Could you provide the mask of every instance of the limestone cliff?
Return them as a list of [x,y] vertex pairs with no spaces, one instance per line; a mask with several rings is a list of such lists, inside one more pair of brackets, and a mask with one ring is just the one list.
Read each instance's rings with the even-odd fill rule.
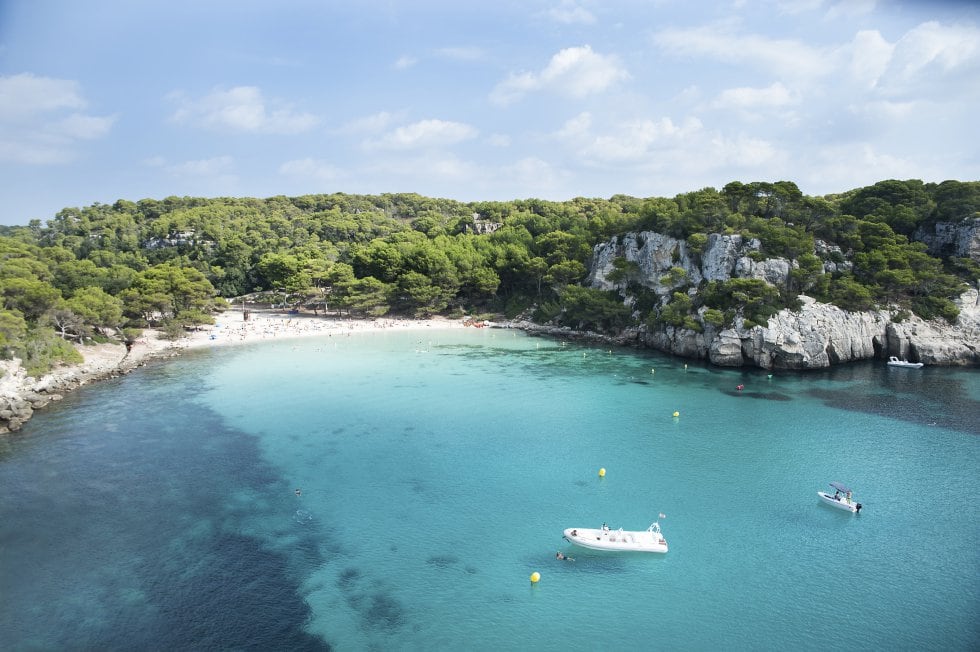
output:
[[[631,341],[675,355],[708,360],[720,366],[755,366],[768,369],[813,369],[853,361],[896,356],[935,365],[980,365],[980,303],[975,289],[959,297],[960,315],[956,324],[923,320],[914,316],[895,322],[889,311],[849,312],[801,295],[802,307],[796,311],[784,310],[771,317],[767,324],[747,327],[738,319],[733,327],[720,329],[705,323],[703,332],[669,326],[653,330],[643,327],[622,333],[618,340]],[[672,292],[683,286],[697,288],[703,281],[754,278],[785,288],[796,262],[783,259],[759,260],[759,241],[735,235],[712,234],[700,255],[691,252],[687,243],[652,231],[623,235],[595,247],[588,282],[594,288],[620,291],[629,305],[632,301],[627,288],[630,284],[645,286],[665,302]],[[613,282],[616,257],[634,263],[626,278]]]
[[951,256],[969,258],[980,262],[980,218],[963,219],[959,222],[940,222],[928,227],[922,227],[917,230],[914,236],[915,240],[925,243],[930,254],[936,256]]

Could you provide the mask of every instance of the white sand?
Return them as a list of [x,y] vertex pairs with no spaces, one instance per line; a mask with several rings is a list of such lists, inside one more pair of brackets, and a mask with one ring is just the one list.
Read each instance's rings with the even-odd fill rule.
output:
[[280,311],[250,311],[249,319],[244,321],[242,312],[229,310],[218,317],[214,326],[206,326],[175,343],[178,347],[195,348],[205,346],[221,346],[267,340],[385,330],[431,330],[463,327],[463,321],[443,318],[434,318],[422,320],[379,318],[374,320],[348,319],[300,314],[290,314]]
[[85,359],[82,364],[62,366],[39,379],[27,377],[18,360],[0,362],[0,397],[22,397],[32,392],[60,393],[91,381],[127,372],[151,359],[176,356],[181,350],[334,334],[350,334],[392,329],[397,330],[432,330],[464,327],[463,321],[438,318],[419,320],[382,318],[371,320],[317,316],[279,311],[250,309],[248,321],[244,319],[241,311],[229,310],[217,316],[215,325],[202,327],[173,342],[159,338],[159,332],[147,329],[128,353],[122,344],[104,344],[76,347]]

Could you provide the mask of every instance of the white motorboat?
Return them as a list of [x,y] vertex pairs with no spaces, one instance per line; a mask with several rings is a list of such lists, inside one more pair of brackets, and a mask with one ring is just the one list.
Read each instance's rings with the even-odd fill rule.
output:
[[835,493],[832,495],[826,492],[818,491],[817,493],[822,501],[837,508],[846,510],[855,513],[859,513],[862,508],[862,504],[853,500],[851,489],[838,482],[831,482],[830,485],[835,489]]
[[923,363],[911,362],[899,358],[895,356],[890,356],[887,365],[889,366],[907,368],[919,368],[923,367]]
[[637,531],[626,531],[621,528],[614,530],[605,525],[598,529],[584,528],[569,528],[564,530],[563,538],[574,545],[595,550],[634,552],[645,552],[664,553],[668,552],[668,546],[663,536],[658,522],[654,522],[647,530]]

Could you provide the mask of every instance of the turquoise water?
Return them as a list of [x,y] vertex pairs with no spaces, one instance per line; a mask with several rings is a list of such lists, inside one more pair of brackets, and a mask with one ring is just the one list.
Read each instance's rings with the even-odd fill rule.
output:
[[[4,649],[393,649],[972,650],[980,649],[980,372],[957,369],[903,370],[870,363],[805,375],[715,369],[639,351],[582,346],[503,330],[392,332],[284,341],[190,354],[75,393],[0,442],[0,646]],[[564,527],[644,528],[662,512],[667,555],[619,555],[576,550],[560,538]],[[816,494],[832,480],[848,483],[865,509],[857,516],[819,504]],[[557,561],[558,549],[576,560]]]

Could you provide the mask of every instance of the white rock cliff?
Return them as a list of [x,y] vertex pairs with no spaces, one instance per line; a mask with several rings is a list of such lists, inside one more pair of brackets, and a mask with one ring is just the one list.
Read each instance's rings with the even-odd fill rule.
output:
[[[674,326],[652,331],[642,328],[622,334],[621,340],[630,340],[678,356],[705,359],[722,366],[755,366],[767,369],[812,369],[859,360],[884,359],[891,355],[937,365],[980,365],[980,301],[976,290],[969,290],[956,301],[961,313],[955,325],[940,320],[928,322],[914,316],[895,323],[888,311],[849,312],[801,295],[802,307],[797,311],[784,310],[771,317],[766,325],[744,328],[738,320],[733,328],[718,329],[706,324],[703,333]],[[736,235],[711,235],[697,263],[686,242],[650,231],[624,235],[595,247],[588,282],[594,288],[620,291],[625,295],[628,282],[645,286],[665,301],[676,288],[686,285],[696,288],[702,281],[756,278],[782,288],[788,283],[795,262],[782,259],[758,260],[759,242]],[[618,257],[636,264],[631,275],[617,284],[609,280],[615,269],[613,262]],[[679,280],[671,268],[682,268],[687,277]]]

